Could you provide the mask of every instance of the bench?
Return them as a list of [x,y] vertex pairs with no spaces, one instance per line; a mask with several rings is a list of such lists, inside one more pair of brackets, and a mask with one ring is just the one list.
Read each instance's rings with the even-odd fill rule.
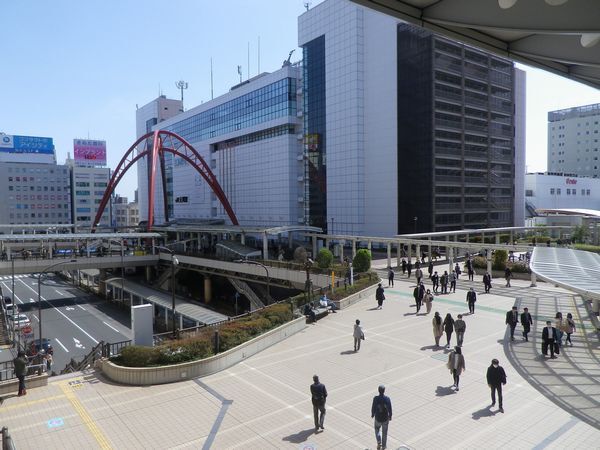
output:
[[[312,308],[312,309],[315,314],[315,321],[316,321],[328,315],[328,314],[331,310],[330,306],[326,307],[322,307]],[[310,316],[306,315],[305,316],[307,319],[307,324],[310,320]]]

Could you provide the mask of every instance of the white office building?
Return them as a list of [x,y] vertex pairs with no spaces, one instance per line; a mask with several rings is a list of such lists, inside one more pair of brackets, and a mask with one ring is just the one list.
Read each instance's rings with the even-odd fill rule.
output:
[[[268,226],[303,224],[304,167],[302,141],[302,108],[297,105],[302,95],[300,82],[301,68],[286,63],[282,68],[272,73],[263,73],[234,87],[226,94],[164,120],[156,119],[155,101],[139,109],[137,117],[138,137],[148,130],[163,129],[177,133],[194,147],[206,162],[218,180],[241,225]],[[200,174],[182,158],[165,155],[168,218],[220,219],[230,221],[216,196]],[[146,220],[148,199],[147,184],[147,160],[138,166],[140,215]],[[155,224],[164,223],[162,184],[159,172],[155,180]]]
[[535,210],[576,209],[600,210],[600,179],[589,177],[580,177],[576,175],[559,173],[543,172],[539,173],[528,173],[525,177],[526,210],[529,217],[536,215]]
[[548,112],[548,172],[572,173],[581,176],[600,177],[600,142],[600,104],[593,104]]

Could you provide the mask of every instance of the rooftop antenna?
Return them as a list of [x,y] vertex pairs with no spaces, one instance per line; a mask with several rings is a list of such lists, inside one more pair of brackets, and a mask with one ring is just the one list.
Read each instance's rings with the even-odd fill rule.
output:
[[237,69],[240,79],[240,84],[242,81],[242,67],[243,66],[239,65],[238,64]]
[[182,80],[179,81],[175,83],[175,84],[177,88],[181,91],[181,95],[182,111],[183,109],[183,99],[184,101],[183,91],[186,89],[188,89],[188,82],[186,82]]
[[309,1],[305,2],[304,1],[304,6],[307,12],[310,8],[311,4],[311,2],[307,2]]

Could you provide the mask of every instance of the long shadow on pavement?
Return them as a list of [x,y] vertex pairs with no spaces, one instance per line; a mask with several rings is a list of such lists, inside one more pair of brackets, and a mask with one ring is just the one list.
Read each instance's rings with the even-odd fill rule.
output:
[[288,442],[296,444],[299,444],[305,442],[308,437],[316,433],[314,428],[310,428],[310,429],[303,430],[297,433],[286,436],[282,438],[282,440]]
[[494,416],[499,412],[497,411],[493,411],[491,410],[491,406],[488,406],[472,413],[472,419],[474,420],[478,420],[483,417],[490,417]]

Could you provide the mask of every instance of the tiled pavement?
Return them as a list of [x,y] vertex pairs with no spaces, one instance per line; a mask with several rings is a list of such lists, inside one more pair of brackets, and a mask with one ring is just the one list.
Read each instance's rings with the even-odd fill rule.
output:
[[[411,280],[397,279],[395,287],[387,289],[384,310],[374,310],[375,300],[365,300],[337,314],[332,314],[279,344],[223,372],[197,380],[144,388],[113,385],[94,374],[52,380],[48,387],[30,390],[26,398],[7,397],[0,408],[0,425],[8,426],[19,450],[31,448],[180,448],[225,449],[312,448],[363,449],[376,447],[369,408],[378,385],[384,383],[395,407],[387,444],[390,449],[403,445],[417,449],[475,448],[600,448],[598,339],[588,323],[580,300],[563,290],[541,283],[537,289],[528,288],[528,282],[514,281],[512,288],[495,287],[492,294],[479,294],[475,316],[466,316],[467,330],[463,346],[467,369],[461,378],[460,393],[451,389],[452,379],[445,366],[446,350],[434,348],[430,316],[414,315]],[[539,318],[552,317],[558,306],[564,314],[572,311],[582,331],[574,335],[574,346],[566,349],[557,360],[540,360],[539,335],[544,320],[536,321],[531,343],[505,341],[504,314],[515,303],[521,307],[527,305]],[[485,380],[485,371],[493,357],[498,357],[509,376],[505,391],[505,414],[489,408],[489,392]],[[318,373],[329,391],[325,431],[314,435],[309,390],[312,374]],[[436,297],[434,312],[466,313],[465,291],[470,284],[461,279],[457,293]],[[357,317],[363,322],[366,338],[360,353],[352,352],[352,324]],[[480,292],[481,282],[474,283]]]

